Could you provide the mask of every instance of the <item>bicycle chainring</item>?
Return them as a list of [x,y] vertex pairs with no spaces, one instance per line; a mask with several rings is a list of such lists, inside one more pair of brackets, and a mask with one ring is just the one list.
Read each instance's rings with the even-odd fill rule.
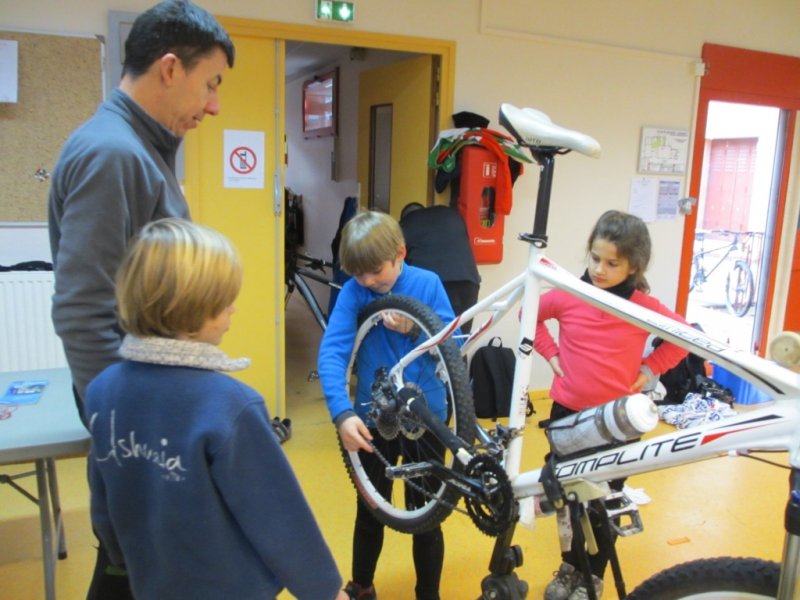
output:
[[464,497],[467,512],[480,531],[490,536],[496,536],[501,534],[509,528],[517,518],[517,509],[509,479],[501,465],[491,456],[487,454],[481,454],[471,459],[465,468],[465,476],[471,479],[480,479],[482,492],[479,497],[472,497],[468,495]]

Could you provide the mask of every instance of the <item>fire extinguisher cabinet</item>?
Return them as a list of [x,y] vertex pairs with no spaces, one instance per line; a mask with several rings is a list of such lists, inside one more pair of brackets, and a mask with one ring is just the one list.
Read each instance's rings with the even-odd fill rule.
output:
[[458,208],[464,219],[477,264],[493,264],[502,262],[503,252],[504,215],[497,211],[495,206],[498,168],[498,157],[479,145],[469,145],[460,150],[460,168]]

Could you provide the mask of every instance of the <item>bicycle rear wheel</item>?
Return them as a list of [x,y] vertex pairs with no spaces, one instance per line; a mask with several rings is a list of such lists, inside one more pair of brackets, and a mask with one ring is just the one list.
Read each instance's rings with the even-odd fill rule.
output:
[[738,317],[743,317],[752,306],[755,292],[754,277],[751,269],[748,263],[743,260],[737,260],[727,277],[726,284],[726,305],[729,312]]
[[627,596],[626,600],[736,600],[757,600],[776,599],[780,574],[780,567],[778,563],[755,558],[743,558],[721,557],[720,558],[702,559],[683,563],[664,570],[639,585],[632,593]]
[[[426,467],[427,460],[461,472],[464,468],[414,414],[400,406],[386,406],[385,396],[369,393],[368,389],[380,369],[390,370],[393,364],[383,364],[380,358],[388,352],[396,360],[440,330],[444,325],[431,309],[415,299],[398,295],[385,297],[366,306],[359,315],[356,339],[347,374],[350,396],[369,405],[368,423],[379,453],[349,452],[340,446],[348,473],[365,507],[382,523],[403,533],[417,533],[429,530],[439,524],[448,516],[459,499],[459,492]],[[430,349],[405,368],[403,375],[403,390],[424,397],[429,407],[466,445],[471,446],[475,435],[475,414],[465,364],[454,341],[450,339]],[[381,318],[383,311],[391,311],[411,321],[420,333],[414,340],[384,327]],[[408,468],[420,467],[414,477],[386,479],[386,468],[399,463]],[[359,375],[365,379],[359,388]]]

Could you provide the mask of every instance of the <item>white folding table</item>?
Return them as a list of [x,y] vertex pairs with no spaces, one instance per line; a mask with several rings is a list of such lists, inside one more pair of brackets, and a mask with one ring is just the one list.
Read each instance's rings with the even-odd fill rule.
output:
[[[35,471],[13,475],[0,475],[0,483],[8,484],[39,506],[44,569],[45,599],[55,600],[55,572],[56,558],[66,558],[66,547],[56,473],[55,459],[88,454],[90,444],[90,436],[79,418],[72,390],[72,382],[68,369],[61,368],[24,371],[0,372],[0,399],[13,382],[43,380],[48,382],[37,402],[29,404],[0,405],[0,415],[5,410],[6,418],[0,420],[0,465],[34,463]],[[15,481],[29,475],[36,475],[37,495],[31,494]]]

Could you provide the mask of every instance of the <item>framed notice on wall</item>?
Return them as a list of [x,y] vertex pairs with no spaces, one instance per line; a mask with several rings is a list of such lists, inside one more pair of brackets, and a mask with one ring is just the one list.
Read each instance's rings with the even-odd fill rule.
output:
[[689,130],[654,127],[642,127],[641,136],[638,172],[645,174],[676,174],[683,175],[686,171],[686,165],[688,156]]

